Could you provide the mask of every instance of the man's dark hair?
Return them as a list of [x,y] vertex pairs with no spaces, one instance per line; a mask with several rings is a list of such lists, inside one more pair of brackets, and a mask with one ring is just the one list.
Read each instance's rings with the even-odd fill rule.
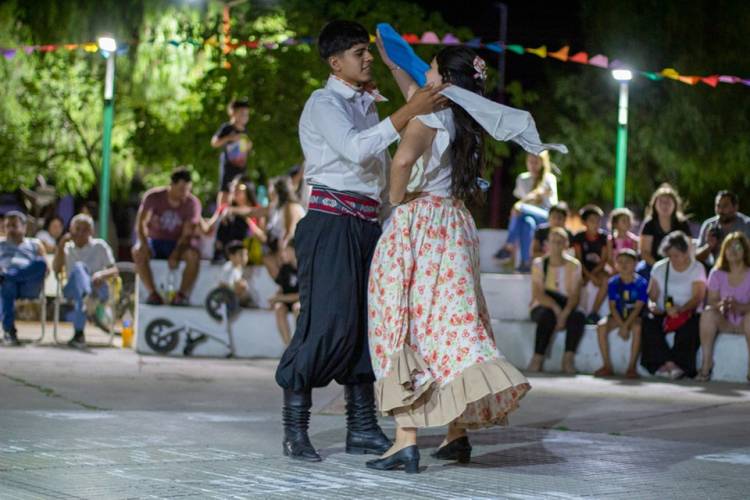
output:
[[336,20],[330,22],[324,26],[319,35],[318,40],[318,48],[321,58],[326,61],[332,56],[345,51],[357,44],[364,43],[369,44],[370,40],[370,36],[367,30],[360,24],[352,21],[342,20]]
[[569,214],[569,208],[567,204],[567,203],[561,201],[556,204],[552,205],[549,209],[549,212],[550,216],[553,212],[557,212],[567,218]]
[[733,206],[737,206],[739,202],[739,199],[736,193],[728,190],[722,190],[717,193],[716,198],[717,201],[725,197],[729,199]]
[[192,177],[190,171],[185,167],[180,166],[176,168],[171,172],[170,179],[172,184],[175,184],[181,181],[188,182],[192,182]]
[[226,256],[228,258],[245,248],[243,243],[237,240],[233,240],[228,243],[225,249]]
[[250,106],[248,98],[245,97],[232,100],[229,105],[229,109],[232,110],[236,110],[242,108],[249,108]]
[[601,218],[604,214],[601,208],[592,204],[588,204],[590,205],[586,205],[580,209],[579,214],[582,220],[585,221],[592,215],[596,215]]

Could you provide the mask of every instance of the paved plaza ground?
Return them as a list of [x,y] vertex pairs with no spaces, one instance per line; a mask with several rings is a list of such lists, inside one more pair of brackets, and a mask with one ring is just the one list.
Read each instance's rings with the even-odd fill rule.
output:
[[[48,345],[27,345],[21,348],[0,348],[0,499],[79,498],[190,498],[229,499],[254,498],[432,498],[443,499],[490,498],[535,499],[616,498],[745,499],[750,497],[750,385],[715,383],[603,380],[585,376],[568,377],[547,375],[529,377],[533,388],[507,428],[471,433],[474,450],[471,464],[464,466],[433,460],[428,455],[442,440],[440,428],[420,433],[423,467],[421,475],[366,470],[365,457],[345,455],[342,388],[334,386],[316,391],[311,437],[325,459],[321,464],[293,462],[281,456],[280,392],[272,381],[276,360],[184,359],[140,356],[129,350],[105,347],[82,351]],[[383,418],[386,433],[393,433],[393,423]]]

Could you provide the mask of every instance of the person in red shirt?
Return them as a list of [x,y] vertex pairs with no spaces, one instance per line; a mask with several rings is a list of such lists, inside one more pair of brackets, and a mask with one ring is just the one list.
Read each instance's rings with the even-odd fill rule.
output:
[[193,241],[193,235],[201,214],[201,203],[191,192],[192,182],[190,171],[183,167],[177,167],[171,174],[170,186],[154,188],[146,192],[136,217],[137,242],[132,251],[137,273],[149,294],[145,303],[152,305],[161,305],[165,301],[157,292],[150,266],[150,259],[166,259],[170,269],[176,269],[181,261],[185,261],[185,267],[178,290],[171,300],[171,305],[188,306],[188,297],[199,271],[200,255]]

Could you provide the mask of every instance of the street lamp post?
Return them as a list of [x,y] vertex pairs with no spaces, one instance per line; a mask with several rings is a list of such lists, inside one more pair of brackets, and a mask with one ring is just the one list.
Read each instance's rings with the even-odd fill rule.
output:
[[624,208],[627,161],[627,133],[628,111],[628,85],[630,80],[632,80],[632,71],[625,69],[615,69],[612,72],[612,77],[620,83],[619,94],[618,119],[618,127],[616,149],[616,162],[615,191],[614,204],[615,208]]
[[110,176],[111,139],[113,126],[114,104],[115,62],[117,46],[116,40],[111,37],[105,36],[99,38],[98,43],[101,53],[106,59],[106,68],[104,94],[104,106],[102,152],[102,169],[100,183],[99,218],[99,237],[106,240],[108,235],[108,227],[110,196]]

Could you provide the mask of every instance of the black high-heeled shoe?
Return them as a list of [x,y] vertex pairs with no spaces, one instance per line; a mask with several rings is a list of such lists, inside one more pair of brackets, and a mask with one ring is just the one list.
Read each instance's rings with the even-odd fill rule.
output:
[[387,457],[366,462],[368,468],[379,470],[392,470],[403,464],[406,473],[419,473],[419,468],[420,454],[417,445],[413,445],[404,448],[393,454]]
[[456,461],[460,463],[470,463],[472,447],[470,444],[467,436],[463,436],[450,442],[447,444],[439,448],[430,455],[434,458],[442,460],[449,460]]

